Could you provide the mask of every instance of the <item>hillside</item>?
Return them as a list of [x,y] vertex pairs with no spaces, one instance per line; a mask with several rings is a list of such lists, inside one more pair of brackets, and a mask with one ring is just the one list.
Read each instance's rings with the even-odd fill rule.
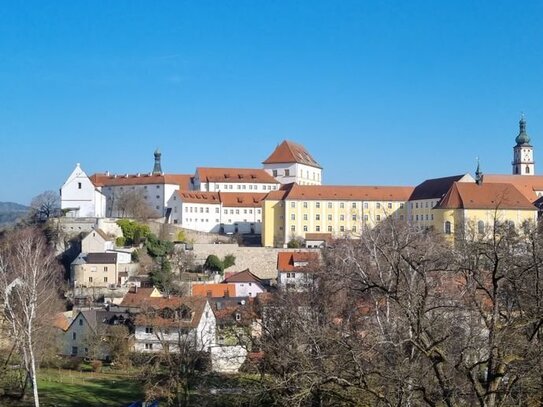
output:
[[13,223],[18,219],[26,215],[29,209],[29,207],[19,204],[11,202],[0,202],[0,226],[4,226]]

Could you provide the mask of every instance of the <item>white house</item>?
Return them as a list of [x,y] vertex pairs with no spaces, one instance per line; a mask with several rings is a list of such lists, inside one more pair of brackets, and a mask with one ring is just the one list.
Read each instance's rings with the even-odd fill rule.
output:
[[322,168],[306,149],[302,145],[286,140],[279,144],[268,158],[263,162],[264,170],[282,184],[296,183],[300,185],[322,185]]
[[66,210],[66,216],[73,217],[101,217],[105,216],[106,208],[106,199],[99,188],[95,186],[85,172],[81,168],[79,162],[75,168],[60,189],[61,201],[61,209]]
[[284,290],[305,291],[313,284],[315,268],[318,266],[319,256],[319,252],[299,251],[282,251],[278,253],[277,262],[278,279],[277,280],[278,288]]
[[179,224],[187,229],[213,233],[251,233],[261,234],[262,216],[261,202],[266,195],[265,193],[239,193],[217,192],[187,191],[179,191],[178,198],[172,206],[173,210],[170,219],[170,223]]
[[262,281],[252,273],[248,270],[245,270],[226,277],[223,282],[231,284],[235,284],[236,288],[235,287],[236,297],[248,297],[255,298],[259,294],[265,292],[266,290]]
[[169,350],[174,352],[179,351],[179,347],[191,346],[194,351],[201,352],[209,352],[216,341],[216,318],[206,298],[188,297],[173,297],[165,298],[149,297],[141,309],[141,313],[135,318],[134,350],[138,352],[159,352],[167,346]]

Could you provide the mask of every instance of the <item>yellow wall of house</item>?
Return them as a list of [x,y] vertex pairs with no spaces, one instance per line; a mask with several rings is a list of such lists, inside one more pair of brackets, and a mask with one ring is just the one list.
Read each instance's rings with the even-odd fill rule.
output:
[[277,201],[267,200],[263,202],[262,245],[268,247],[281,247],[293,238],[305,238],[306,233],[331,233],[335,237],[347,236],[358,237],[364,228],[372,228],[381,221],[392,215],[399,220],[407,219],[407,209],[404,201],[359,201],[317,200],[293,200]]
[[264,200],[262,207],[262,227],[261,242],[263,247],[281,247],[286,243],[284,240],[284,224],[285,214],[284,216],[285,206],[284,201],[280,200]]
[[447,221],[451,222],[451,230],[450,237],[452,238],[455,234],[462,233],[473,233],[474,236],[481,234],[478,228],[478,222],[482,220],[484,227],[484,233],[492,232],[495,221],[504,222],[512,222],[518,229],[525,221],[537,222],[537,209],[532,210],[506,209],[434,209],[434,228],[437,232],[446,234],[445,225]]

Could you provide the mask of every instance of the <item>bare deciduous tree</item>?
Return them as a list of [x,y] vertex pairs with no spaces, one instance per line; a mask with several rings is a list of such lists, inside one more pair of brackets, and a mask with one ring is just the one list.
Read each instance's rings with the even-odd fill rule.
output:
[[31,220],[34,222],[46,222],[49,218],[58,214],[60,210],[60,198],[59,194],[54,191],[45,191],[32,199],[30,206],[30,211],[29,215]]
[[119,217],[126,217],[145,220],[151,218],[156,218],[160,215],[152,208],[140,191],[132,190],[120,192],[114,199],[114,210]]
[[52,325],[52,319],[58,310],[54,307],[58,304],[57,286],[61,275],[59,266],[40,231],[33,227],[9,233],[1,243],[0,252],[0,293],[3,299],[5,316],[9,322],[10,334],[24,362],[27,378],[26,382],[30,382],[32,386],[35,406],[39,406],[39,401],[36,372],[38,356],[38,351],[43,331],[49,329]]

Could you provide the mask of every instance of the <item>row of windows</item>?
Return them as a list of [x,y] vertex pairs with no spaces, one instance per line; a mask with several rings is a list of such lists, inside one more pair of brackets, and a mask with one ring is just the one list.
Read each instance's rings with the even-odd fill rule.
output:
[[418,209],[419,207],[422,208],[433,208],[436,204],[437,206],[438,201],[434,201],[428,202],[428,201],[424,203],[424,207],[422,201],[419,206],[419,202],[414,202],[416,203],[411,202],[410,204],[410,208],[413,209],[414,207]]
[[[247,184],[237,184],[236,189],[239,190],[255,190],[255,191],[259,189],[257,184],[253,185],[254,184],[245,185]],[[215,190],[220,191],[221,189],[224,190],[233,190],[234,188],[234,184],[225,184],[221,186],[221,184],[215,184]],[[277,186],[276,185],[272,185],[262,184],[261,186],[261,190],[276,190]],[[208,184],[204,184],[205,191],[209,190],[209,188]]]
[[[393,207],[393,203],[388,201],[385,208],[392,209]],[[358,202],[351,202],[351,208],[356,209],[358,206]],[[339,202],[339,209],[345,209],[345,202]],[[381,202],[376,202],[375,206],[378,209],[385,206],[380,203]],[[291,200],[290,208],[296,208],[296,202]],[[314,206],[317,208],[321,208],[321,202],[316,201]],[[303,201],[302,204],[303,208],[308,208],[308,202]],[[327,202],[328,209],[333,208],[333,202]],[[363,206],[367,210],[369,207],[369,203],[364,201]],[[405,207],[403,202],[399,205],[402,210]]]
[[[205,207],[190,207],[186,206],[185,208],[185,212],[190,213],[205,213],[203,212],[208,213],[210,212],[209,207],[203,208]],[[241,214],[240,209],[233,209],[227,210],[229,209],[224,209],[224,213],[225,215],[229,213],[232,214]],[[243,214],[253,214],[253,209],[243,209]],[[215,213],[219,213],[220,212],[219,207],[215,208]],[[256,209],[256,214],[261,214],[261,209]]]
[[415,215],[415,217],[414,218],[412,214],[410,217],[410,220],[413,221],[413,220],[420,221],[426,220],[426,221],[431,220],[433,221],[434,219],[434,215],[432,214],[429,215],[427,214],[425,215]]
[[[113,187],[108,187],[105,189],[109,190],[112,190]],[[156,185],[156,189],[160,189],[160,185]],[[146,185],[144,185],[143,188],[146,189],[149,187]],[[122,186],[120,186],[119,189],[122,190],[125,188]],[[135,186],[131,186],[131,189],[135,190],[133,189],[137,188]]]
[[[480,220],[477,223],[477,232],[480,234],[484,234],[486,230],[486,226],[484,221]],[[444,230],[445,234],[451,234],[452,232],[452,225],[450,221],[446,221],[444,224]],[[505,221],[505,225],[506,224],[512,227],[515,227],[515,223],[512,221],[507,220],[509,221]]]
[[[209,223],[209,219],[200,218],[202,219],[194,218],[190,218],[186,217],[185,220],[185,222],[197,222],[199,221],[203,223]],[[231,224],[232,223],[232,219],[228,219],[229,220],[225,223]],[[243,219],[243,222],[247,223],[251,221],[248,220],[246,219]],[[261,221],[259,218],[255,221],[258,223],[262,222]],[[217,219],[216,218],[215,223],[219,223],[219,219]]]
[[[316,224],[315,229],[316,233],[321,231],[321,226]],[[344,226],[340,226],[339,228],[339,232],[345,232],[345,230],[346,230]],[[293,224],[290,228],[291,232],[296,232],[296,228]],[[355,233],[357,230],[356,226],[352,226],[351,228],[351,232]],[[304,225],[302,229],[304,232],[308,232],[308,226]],[[333,230],[332,226],[328,226],[327,229],[328,232],[333,232]]]
[[[319,221],[321,220],[321,216],[320,214],[316,214],[315,216],[315,220]],[[345,221],[345,214],[344,216],[343,214],[339,216],[339,220],[341,221]],[[332,221],[333,217],[330,213],[327,217],[328,221]],[[351,217],[352,220],[355,221],[357,220],[357,215],[353,214]],[[303,220],[306,221],[308,220],[308,214],[304,214],[303,216]],[[296,220],[296,216],[295,214],[291,214],[291,220]],[[364,216],[367,218],[368,214]]]
[[[88,282],[91,283],[93,282],[93,277],[88,277]],[[103,277],[103,282],[106,283],[108,282],[108,277]]]
[[[312,180],[316,181],[320,181],[320,173],[318,172],[306,170],[306,176],[305,178],[308,179],[312,178]],[[286,169],[285,168],[283,176],[287,177],[291,176],[290,171],[290,169]],[[279,173],[277,169],[272,170],[273,177],[278,177]],[[304,178],[304,173],[302,169],[300,169],[299,178]]]

